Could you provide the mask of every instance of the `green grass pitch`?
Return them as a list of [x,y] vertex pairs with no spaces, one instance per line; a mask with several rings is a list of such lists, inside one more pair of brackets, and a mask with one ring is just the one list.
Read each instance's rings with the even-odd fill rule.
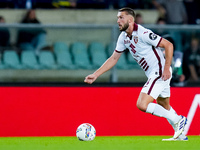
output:
[[89,149],[96,150],[187,150],[199,150],[200,148],[200,136],[188,136],[189,140],[190,141],[162,141],[163,138],[171,138],[168,136],[108,136],[106,137],[102,136],[98,136],[92,141],[80,141],[75,137],[1,137],[0,140],[0,150],[91,150]]

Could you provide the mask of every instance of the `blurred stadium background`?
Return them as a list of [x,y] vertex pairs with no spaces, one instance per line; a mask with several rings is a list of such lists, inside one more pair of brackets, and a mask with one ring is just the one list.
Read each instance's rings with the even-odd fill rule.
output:
[[[1,47],[0,82],[57,82],[82,83],[85,76],[91,73],[101,65],[112,53],[115,47],[115,44],[119,34],[118,28],[116,24],[116,18],[117,10],[120,5],[120,1],[96,1],[92,0],[84,1],[76,1],[76,6],[72,7],[56,1],[45,0],[41,1],[33,0],[31,6],[31,7],[35,9],[37,18],[42,24],[20,24],[21,20],[28,10],[27,9],[27,1],[23,1],[2,0],[0,3],[1,4],[0,15],[4,17],[7,23],[0,25],[1,30],[7,28],[10,33],[10,45],[7,47]],[[192,35],[198,35],[200,31],[199,25],[157,25],[156,22],[159,17],[159,12],[151,5],[151,1],[146,0],[141,4],[135,5],[130,2],[128,6],[136,7],[136,13],[141,13],[144,21],[144,26],[150,28],[155,32],[170,33],[175,40],[179,51],[183,51],[189,44]],[[143,72],[132,59],[128,54],[124,54],[120,59],[117,66],[97,80],[97,82],[108,83],[138,83],[145,82],[146,78]],[[17,46],[17,34],[20,29],[25,29],[33,31],[39,29],[45,30],[46,34],[46,46],[42,48],[39,55],[35,55],[33,50],[26,49],[19,49]]]
[[[166,120],[145,114],[137,109],[135,105],[138,95],[146,79],[144,73],[128,53],[124,53],[115,67],[111,70],[103,75],[90,87],[83,82],[85,76],[95,71],[113,52],[119,33],[117,22],[117,11],[122,6],[128,6],[134,8],[137,14],[142,14],[143,26],[149,28],[159,35],[169,35],[174,39],[176,51],[183,54],[190,45],[192,37],[200,38],[199,15],[196,19],[196,24],[168,24],[158,25],[157,21],[161,14],[154,7],[151,0],[77,0],[73,1],[45,0],[0,0],[0,16],[4,17],[6,23],[0,23],[0,32],[8,31],[10,33],[8,45],[0,46],[0,88],[1,94],[0,117],[0,132],[1,140],[0,149],[5,149],[14,143],[14,147],[17,147],[14,141],[2,137],[37,136],[75,136],[76,129],[81,123],[86,122],[92,123],[97,130],[97,136],[124,136],[143,135],[173,135],[173,130]],[[171,91],[172,95],[171,103],[178,113],[189,117],[189,123],[187,130],[189,136],[193,135],[197,136],[200,132],[199,128],[200,80],[194,81],[187,80],[182,84],[171,85],[174,86],[186,86],[184,87],[173,87]],[[17,43],[18,33],[21,30],[35,32],[42,29],[46,35],[46,41],[43,46],[37,53],[35,49],[21,48]],[[20,24],[22,19],[30,8],[35,9],[36,17],[42,23],[38,24]],[[146,120],[152,123],[146,127]],[[4,39],[0,33],[0,41]],[[196,144],[200,140],[198,135]],[[156,126],[161,123],[163,126]],[[32,150],[35,147],[31,145]],[[7,144],[4,140],[8,140]]]

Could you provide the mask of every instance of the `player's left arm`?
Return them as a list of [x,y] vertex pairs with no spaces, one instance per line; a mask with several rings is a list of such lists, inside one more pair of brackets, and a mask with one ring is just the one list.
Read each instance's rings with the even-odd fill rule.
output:
[[170,78],[171,76],[170,68],[173,56],[173,51],[174,47],[173,49],[173,44],[167,40],[163,38],[162,37],[160,44],[159,42],[159,47],[161,47],[165,49],[165,60],[166,58],[164,69],[162,76],[162,78],[164,81]]

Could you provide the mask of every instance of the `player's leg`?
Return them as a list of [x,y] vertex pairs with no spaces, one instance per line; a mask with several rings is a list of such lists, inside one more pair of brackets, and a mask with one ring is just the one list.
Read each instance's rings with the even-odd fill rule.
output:
[[171,121],[175,123],[176,123],[182,118],[176,114],[173,113],[169,111],[160,105],[155,103],[153,103],[154,99],[153,97],[145,93],[141,92],[138,99],[137,104],[138,109],[139,109],[144,112],[150,113],[156,116],[163,117],[170,120]]
[[[159,97],[157,99],[157,104],[161,105],[163,107],[171,112],[175,114],[178,114],[176,112],[172,107],[171,105],[170,107],[170,98],[169,97],[165,98]],[[187,141],[188,140],[187,136],[183,133],[176,139],[172,138],[167,139],[163,139],[163,141],[167,141],[180,140]],[[175,124],[171,121],[168,119],[167,118],[168,121],[172,126],[175,131]]]
[[156,98],[161,97],[165,98],[170,97],[170,79],[169,79],[165,81],[160,78],[154,74],[151,75],[145,85],[143,86],[142,90],[138,99],[137,106],[139,109],[148,113],[150,113],[156,116],[163,117],[169,120],[175,124],[175,131],[174,138],[178,138],[178,137],[183,131],[187,120],[185,117],[177,115],[177,114],[168,110],[167,109],[169,109],[169,106],[165,106],[168,107],[168,108],[166,109],[160,105],[158,104],[152,103],[152,99],[158,99]]
[[[186,139],[188,138],[184,135],[182,135],[182,133],[184,130],[184,128],[187,122],[187,118],[180,115],[177,115],[177,114],[174,109],[170,106],[170,86],[166,85],[165,87],[159,95],[157,99],[157,103],[168,110],[169,110],[170,113],[180,117],[181,119],[177,122],[173,122],[175,121],[168,119],[170,118],[166,118],[168,121],[173,127],[175,131],[174,137],[172,137],[176,139],[181,138]],[[161,82],[161,86],[162,84],[164,86],[165,82],[163,84]]]
[[[180,136],[184,129],[184,127],[186,123],[186,118],[182,116],[177,115],[174,111],[166,110],[170,108],[169,102],[169,98],[166,98],[166,101],[160,103],[165,106],[164,107],[158,104],[154,103],[153,102],[156,96],[154,94],[150,95],[146,93],[142,92],[141,92],[138,99],[137,104],[137,106],[140,110],[145,112],[150,113],[153,115],[166,118],[167,119],[172,123],[174,124],[175,132],[174,137],[172,138],[176,139]],[[151,92],[154,93],[156,92]]]
[[[170,98],[169,97],[165,98],[159,97],[156,99],[157,103],[157,104],[161,105],[161,106],[170,111],[173,113],[177,114],[174,109],[170,106]],[[174,129],[174,123],[168,119],[167,118],[168,121],[172,126]]]
[[[139,96],[137,103],[137,107],[142,111],[153,114],[154,115],[167,118],[168,119],[175,123],[179,121],[181,117],[176,114],[170,112],[166,109],[170,109],[169,108],[165,109],[165,108],[158,104],[153,103],[154,99],[156,99],[160,96],[161,97],[170,97],[170,88],[169,84],[170,80],[166,81],[164,81],[160,78],[154,75],[152,75],[143,87]],[[166,103],[166,107],[170,107],[168,106],[167,105],[167,101]]]
[[145,93],[141,92],[138,98],[137,103],[137,108],[142,111],[145,112],[146,112],[147,108],[150,102],[151,104],[154,100],[155,99],[151,96]]
[[170,110],[171,106],[170,105],[170,97],[165,98],[161,97],[159,97],[156,99],[157,103],[158,104],[165,108],[165,109]]
[[[166,98],[158,97],[156,101],[157,101],[157,104],[161,105],[161,106],[170,111],[171,111],[171,112],[176,114],[175,110],[170,106],[170,98],[168,97]],[[174,123],[168,119],[167,118],[168,121],[172,126],[174,129]]]

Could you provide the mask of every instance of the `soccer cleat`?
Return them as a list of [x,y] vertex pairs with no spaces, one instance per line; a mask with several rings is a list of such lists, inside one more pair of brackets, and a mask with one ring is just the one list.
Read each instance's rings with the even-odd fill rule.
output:
[[162,141],[188,141],[188,137],[186,136],[183,137],[185,138],[181,138],[180,135],[178,138],[174,139],[173,137],[171,138],[166,139],[162,139]]
[[175,124],[175,133],[173,137],[175,139],[177,139],[181,134],[184,130],[184,128],[187,122],[187,118],[183,116],[180,117],[182,117],[179,121],[179,122]]

